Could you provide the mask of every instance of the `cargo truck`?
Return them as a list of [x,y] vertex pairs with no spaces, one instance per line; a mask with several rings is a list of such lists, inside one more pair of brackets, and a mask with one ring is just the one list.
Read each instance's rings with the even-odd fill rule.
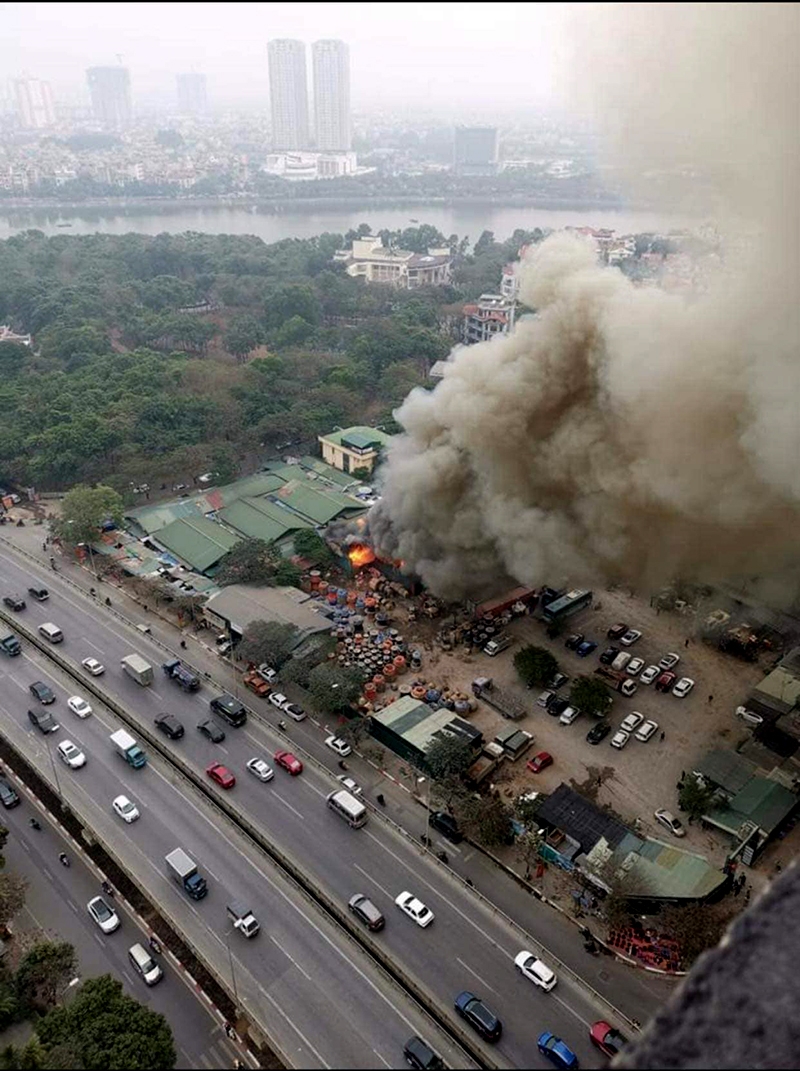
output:
[[196,674],[191,671],[178,660],[173,660],[161,665],[166,675],[186,691],[194,692],[200,688],[200,679]]
[[611,689],[629,697],[633,695],[637,689],[636,683],[626,674],[604,666],[599,666],[594,672],[602,677]]
[[121,729],[111,734],[110,739],[115,748],[128,764],[134,768],[140,768],[146,765],[147,759],[145,752],[140,748],[134,737],[130,735],[127,731]]
[[513,720],[517,720],[526,716],[527,712],[523,705],[515,696],[505,693],[494,684],[492,678],[480,677],[473,680],[472,687],[473,694],[497,710],[503,717]]
[[172,877],[192,899],[199,900],[206,896],[208,890],[206,881],[198,872],[197,866],[183,849],[177,848],[165,856],[165,861]]
[[491,657],[495,656],[508,648],[513,643],[512,638],[507,635],[502,635],[488,641],[483,649],[484,653]]
[[131,654],[121,658],[121,665],[124,671],[142,686],[149,686],[154,681],[153,667],[137,654]]
[[21,652],[21,645],[19,640],[13,632],[4,628],[0,628],[0,648],[3,652],[12,657],[19,655]]
[[227,906],[227,913],[232,923],[234,928],[238,930],[248,938],[254,937],[260,931],[260,925],[245,901],[237,900],[232,900]]

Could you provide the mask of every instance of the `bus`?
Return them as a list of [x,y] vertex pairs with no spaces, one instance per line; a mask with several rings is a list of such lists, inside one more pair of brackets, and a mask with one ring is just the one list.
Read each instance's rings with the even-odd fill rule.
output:
[[568,592],[563,596],[545,606],[542,612],[545,621],[552,624],[557,624],[573,614],[589,606],[592,602],[593,594],[590,590],[576,589]]
[[327,797],[327,805],[343,818],[352,828],[359,828],[366,824],[368,816],[367,807],[353,795],[345,790],[340,790],[330,793]]

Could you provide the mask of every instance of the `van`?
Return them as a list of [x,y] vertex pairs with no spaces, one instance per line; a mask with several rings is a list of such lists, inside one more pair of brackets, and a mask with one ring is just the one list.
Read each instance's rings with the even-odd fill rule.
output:
[[359,828],[367,822],[368,814],[366,806],[350,793],[344,790],[340,790],[330,793],[327,797],[327,805],[342,817],[352,828]]
[[152,986],[163,978],[163,972],[161,968],[155,961],[150,953],[141,944],[137,943],[128,950],[128,957],[133,968],[143,979],[148,986]]
[[385,924],[385,918],[378,908],[364,895],[359,893],[352,896],[348,902],[348,906],[351,912],[363,922],[371,932],[377,932],[383,929]]
[[21,802],[19,797],[11,785],[4,779],[0,777],[0,802],[6,808],[13,808]]
[[508,648],[512,642],[512,638],[507,635],[502,635],[489,641],[483,648],[484,653],[491,657],[495,656]]
[[52,643],[58,643],[62,642],[64,638],[63,633],[54,623],[44,623],[38,627],[39,633],[46,639]]
[[633,656],[630,653],[624,652],[617,655],[611,664],[611,668],[616,671],[619,672],[623,671],[627,666]]

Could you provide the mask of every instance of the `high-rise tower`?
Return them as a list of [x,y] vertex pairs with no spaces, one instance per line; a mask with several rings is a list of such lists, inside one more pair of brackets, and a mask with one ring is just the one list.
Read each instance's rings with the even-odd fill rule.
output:
[[87,70],[87,78],[94,116],[104,126],[110,129],[118,130],[130,125],[132,118],[130,75],[128,68],[119,67],[92,67]]
[[14,85],[18,120],[22,128],[27,130],[42,129],[55,125],[55,112],[50,84],[35,78],[26,78],[16,79]]
[[337,40],[319,40],[312,45],[314,89],[315,134],[316,148],[320,151],[346,151],[351,148],[350,81],[349,48],[344,42]]
[[309,117],[305,46],[301,41],[289,39],[274,39],[268,45],[269,74],[273,148],[279,150],[301,150],[309,148]]

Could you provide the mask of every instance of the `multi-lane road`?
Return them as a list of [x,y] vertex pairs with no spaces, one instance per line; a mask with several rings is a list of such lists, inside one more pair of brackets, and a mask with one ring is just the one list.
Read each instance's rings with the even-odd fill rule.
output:
[[[76,663],[90,654],[108,666],[101,686],[152,731],[153,718],[164,710],[175,714],[187,729],[183,739],[168,745],[200,772],[214,759],[225,763],[238,777],[229,799],[326,892],[344,904],[354,892],[365,892],[384,911],[388,924],[379,939],[394,961],[446,1010],[459,990],[470,989],[484,999],[504,1021],[504,1035],[491,1054],[500,1066],[545,1066],[534,1044],[539,1031],[549,1029],[566,1039],[587,1067],[603,1062],[588,1042],[588,1025],[600,1018],[615,1018],[605,1001],[644,1021],[668,993],[659,982],[610,961],[588,965],[577,932],[549,909],[534,902],[496,871],[487,877],[485,861],[447,846],[456,870],[480,872],[480,888],[525,926],[527,937],[407,837],[374,813],[365,828],[353,831],[325,806],[325,797],[335,785],[336,759],[323,745],[324,733],[313,722],[289,723],[288,736],[311,760],[296,779],[277,768],[274,781],[261,785],[245,771],[246,760],[256,755],[268,758],[288,740],[274,728],[279,716],[267,705],[250,697],[259,714],[240,730],[225,727],[226,741],[214,746],[198,733],[196,723],[209,716],[208,700],[218,691],[209,685],[193,696],[185,693],[160,673],[165,651],[77,590],[0,545],[0,588],[25,591],[33,580],[47,584],[52,594],[47,604],[32,603],[19,617],[29,628],[53,620],[66,634],[57,652]],[[452,1066],[465,1066],[465,1057],[332,925],[226,823],[168,764],[153,760],[145,771],[131,771],[113,752],[107,738],[117,723],[98,703],[93,717],[80,722],[66,707],[65,697],[77,688],[28,643],[21,658],[0,661],[0,715],[7,734],[51,781],[53,765],[47,751],[67,736],[84,748],[89,758],[84,770],[58,769],[61,792],[80,798],[81,812],[103,837],[114,837],[117,854],[174,917],[198,930],[200,947],[257,1021],[267,1022],[287,1058],[298,1066],[400,1066],[403,1040],[414,1031],[430,1039]],[[210,881],[211,895],[196,906],[164,875],[163,855],[178,843],[194,854]],[[33,702],[26,689],[33,678],[50,682],[59,699],[52,709],[64,731],[43,739],[28,723],[25,712]],[[248,897],[265,930],[254,943],[226,932],[224,902],[229,895]],[[513,959],[524,946],[539,954],[559,972],[559,986],[544,995],[514,970]],[[436,914],[434,925],[422,931],[395,909],[393,898],[405,888],[415,892]],[[155,685],[143,689],[120,670],[120,658],[135,651],[156,668]],[[144,812],[141,821],[123,829],[110,811],[110,800],[122,789]],[[379,787],[376,773],[353,759],[352,772],[370,794]],[[390,794],[388,811],[403,818]],[[569,964],[581,978],[561,968],[559,960]],[[219,664],[216,675],[231,679]]]

